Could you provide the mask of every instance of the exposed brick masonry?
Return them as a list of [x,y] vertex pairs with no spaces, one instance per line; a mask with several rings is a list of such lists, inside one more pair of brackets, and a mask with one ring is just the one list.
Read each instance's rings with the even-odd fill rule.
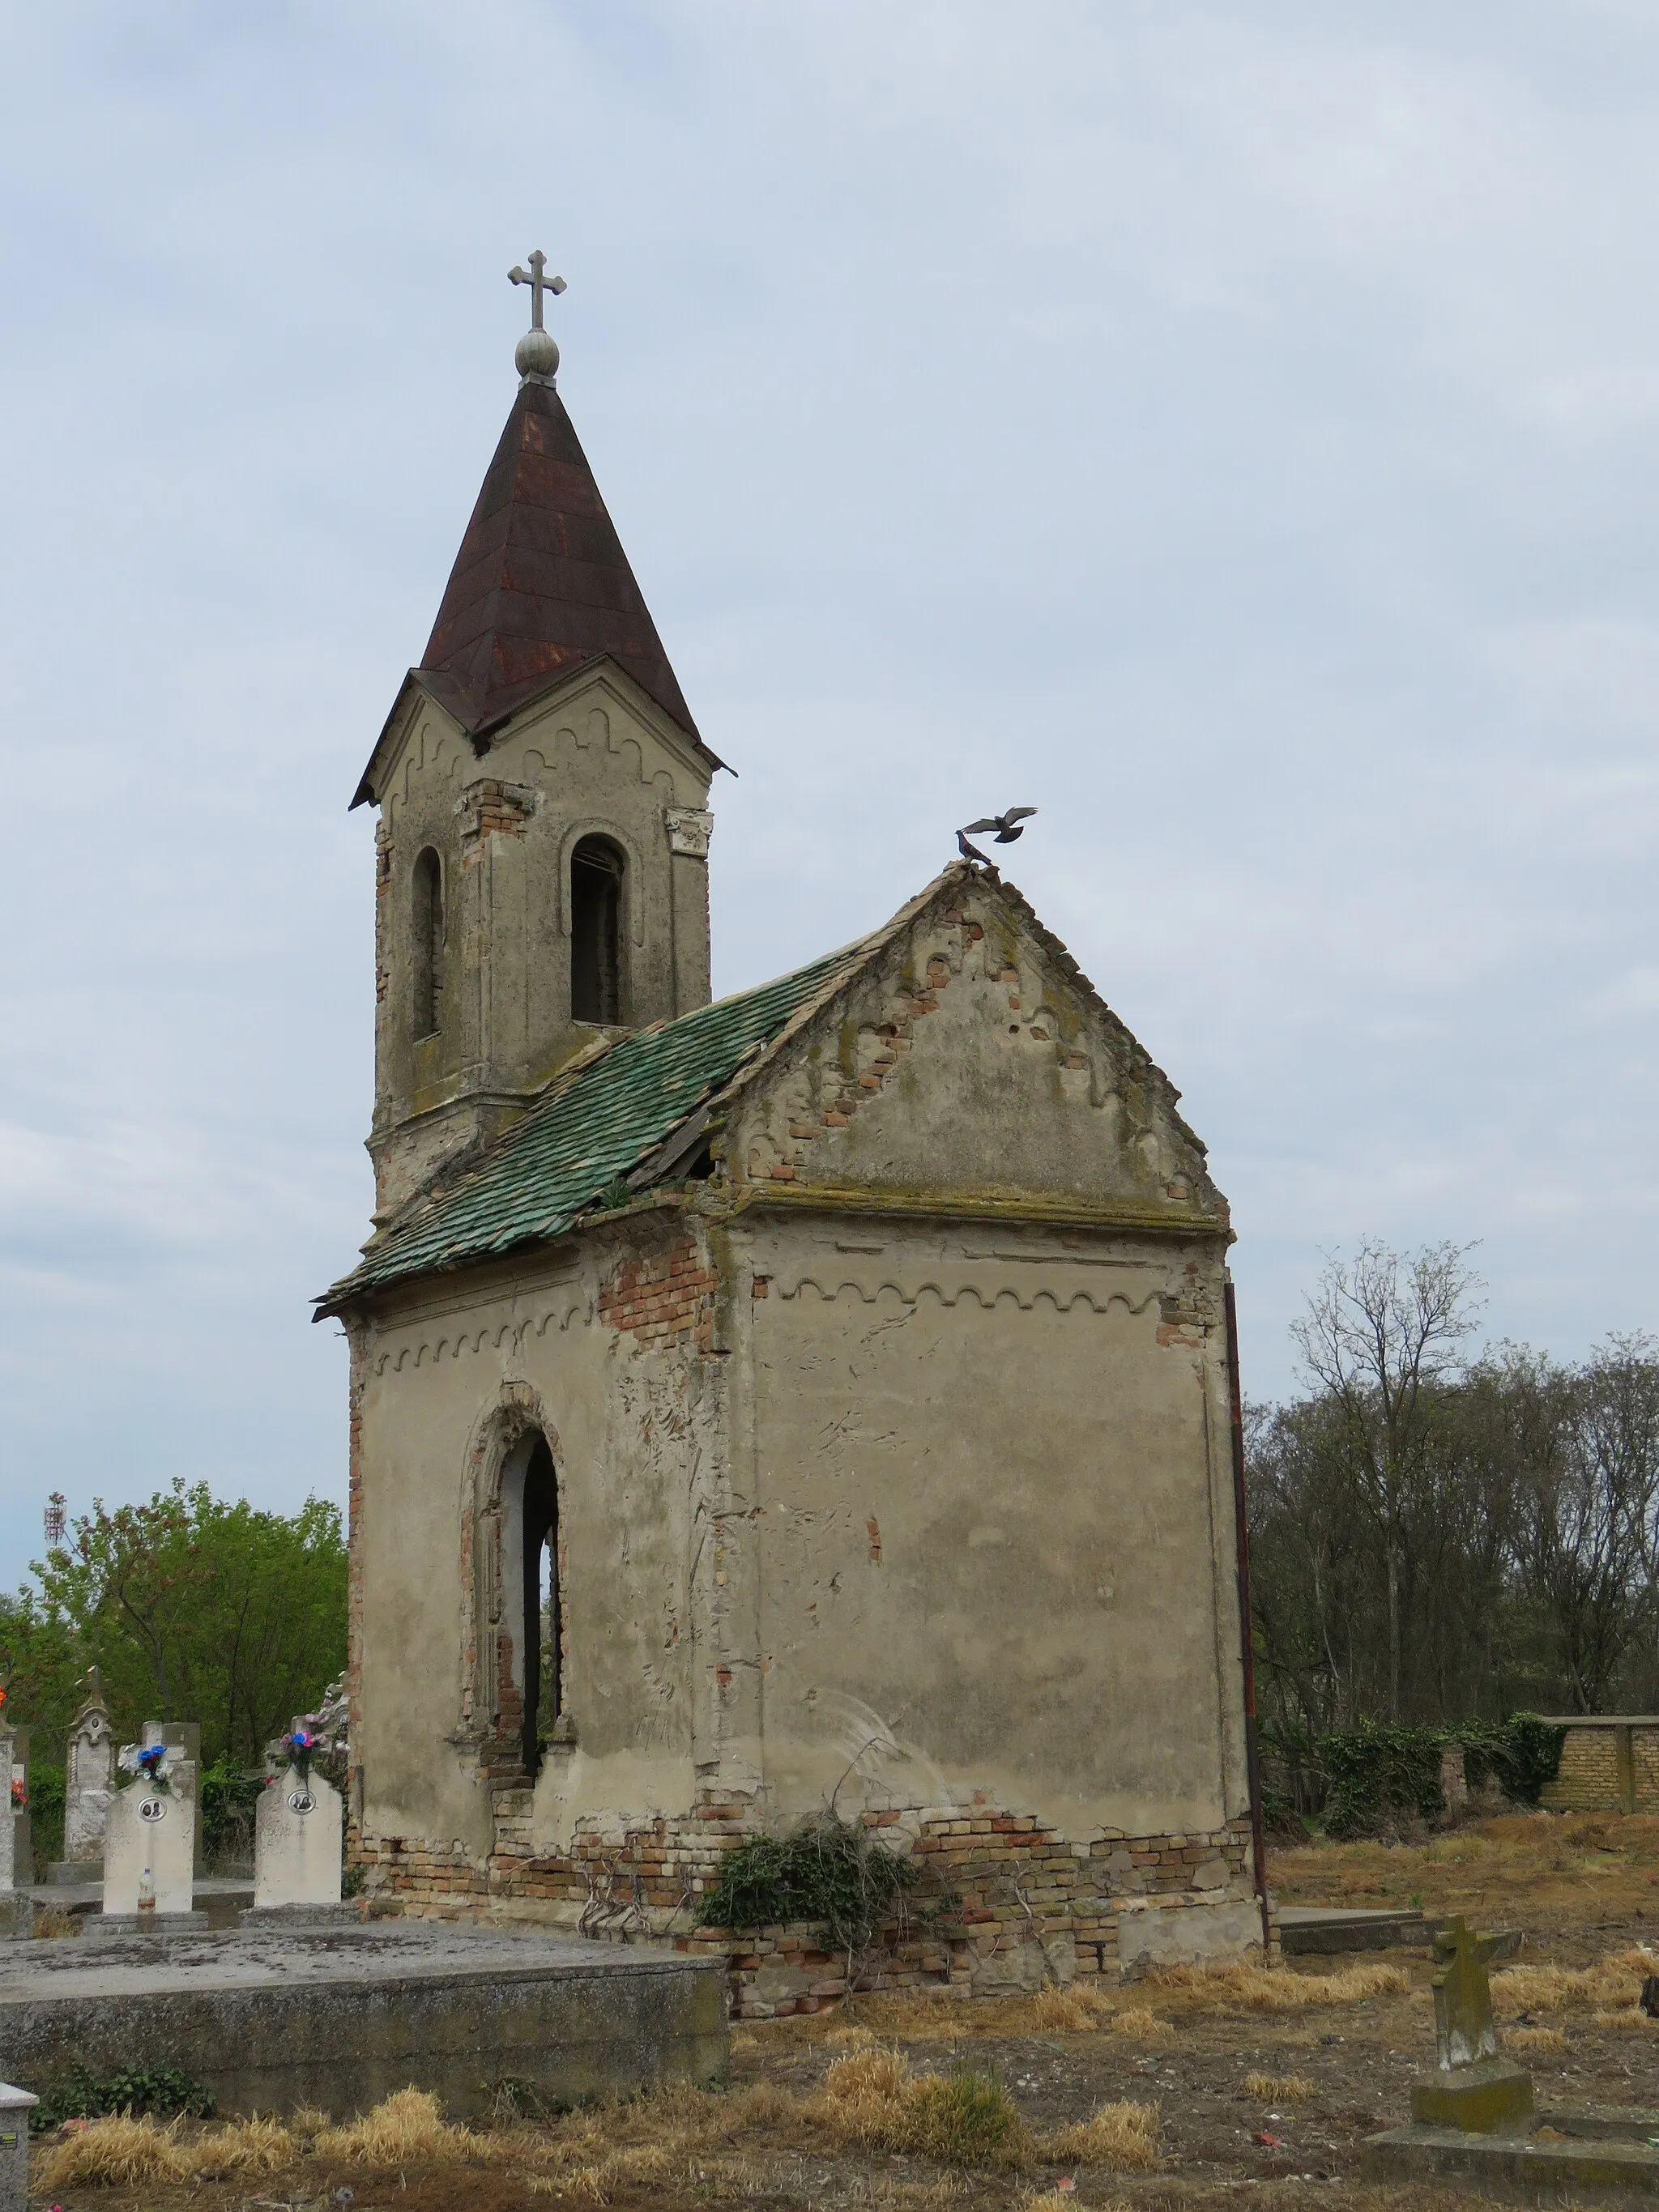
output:
[[656,1252],[623,1260],[600,1288],[599,1317],[613,1328],[631,1334],[641,1344],[659,1348],[684,1347],[700,1352],[709,1351],[712,1339],[712,1302],[716,1277],[700,1256],[694,1241],[688,1236]]
[[[1078,1844],[1034,1819],[976,1806],[866,1814],[869,1826],[904,1827],[921,1874],[909,1924],[890,1929],[858,1986],[966,1996],[1036,1937],[1049,1957],[1069,1937],[1067,1964],[1077,1975],[1118,1978],[1121,1916],[1240,1898],[1249,1893],[1248,1820],[1213,1832],[1140,1838],[1109,1836]],[[495,1850],[482,1866],[459,1853],[388,1838],[355,1847],[371,1893],[398,1897],[406,1911],[457,1917],[501,1905],[545,1906],[548,1917],[616,1937],[671,1935],[682,1950],[728,1959],[733,2013],[751,2019],[816,2009],[845,1994],[845,1961],[820,1949],[821,1932],[807,1927],[740,1932],[697,1925],[698,1899],[716,1882],[721,1855],[755,1832],[757,1824],[747,1805],[711,1796],[690,1814],[638,1827],[580,1832],[568,1856],[534,1857],[531,1846],[531,1791],[520,1785],[495,1790]]]

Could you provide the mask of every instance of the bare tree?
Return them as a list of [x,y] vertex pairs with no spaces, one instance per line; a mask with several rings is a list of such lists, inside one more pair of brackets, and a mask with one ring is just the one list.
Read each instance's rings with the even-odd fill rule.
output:
[[1432,1474],[1431,1447],[1441,1389],[1462,1376],[1462,1348],[1477,1323],[1481,1282],[1467,1263],[1468,1249],[1438,1243],[1408,1257],[1370,1239],[1360,1245],[1351,1263],[1331,1258],[1292,1333],[1310,1381],[1328,1397],[1338,1418],[1348,1475],[1381,1542],[1387,1587],[1387,1715],[1397,1720],[1401,1708],[1402,1597],[1413,1510]]
[[1656,1578],[1659,1576],[1659,1346],[1648,1338],[1611,1337],[1583,1368],[1568,1376],[1550,1370],[1562,1408],[1553,1449],[1534,1453],[1528,1467],[1521,1544],[1523,1571],[1553,1620],[1568,1698],[1577,1711],[1600,1709],[1639,1629],[1653,1616]]

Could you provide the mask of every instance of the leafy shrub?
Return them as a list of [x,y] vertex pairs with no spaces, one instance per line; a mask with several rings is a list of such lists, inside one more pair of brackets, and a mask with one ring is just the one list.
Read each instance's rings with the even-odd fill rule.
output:
[[38,2132],[54,2128],[70,2118],[90,2119],[125,2113],[135,2116],[207,2118],[212,2114],[216,2102],[210,2090],[177,2068],[124,2069],[100,2081],[82,2062],[76,2062],[67,2081],[43,2095],[30,2116],[31,2129]]
[[28,1785],[32,1846],[37,1869],[61,1857],[67,1771],[64,1767],[36,1763],[31,1765]]
[[1468,1778],[1475,1787],[1494,1777],[1506,1795],[1520,1802],[1536,1803],[1542,1787],[1556,1772],[1565,1730],[1548,1725],[1537,1716],[1522,1711],[1501,1725],[1471,1721],[1451,1727],[1402,1728],[1368,1721],[1350,1730],[1318,1738],[1318,1758],[1326,1779],[1325,1826],[1337,1838],[1357,1836],[1389,1812],[1408,1812],[1430,1820],[1444,1808],[1439,1778],[1442,1753],[1450,1744],[1462,1747]]
[[702,1921],[708,1925],[745,1929],[793,1921],[814,1921],[825,1926],[832,1948],[854,1953],[865,1949],[887,1922],[904,1916],[905,1901],[919,1879],[914,1864],[877,1843],[866,1828],[827,1812],[810,1818],[788,1836],[750,1838],[725,1855],[716,1884],[702,1899]]
[[227,1757],[216,1761],[201,1773],[199,1785],[199,1811],[202,1822],[204,1854],[210,1864],[251,1862],[253,1856],[253,1822],[264,1778]]

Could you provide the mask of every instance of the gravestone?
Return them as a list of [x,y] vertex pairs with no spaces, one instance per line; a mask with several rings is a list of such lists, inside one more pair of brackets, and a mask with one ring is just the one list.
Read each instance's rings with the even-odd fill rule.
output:
[[[0,1940],[31,1937],[33,1931],[33,1905],[26,1883],[20,1886],[17,1880],[16,1850],[19,1826],[9,1806],[0,1820]],[[0,1772],[9,1778],[12,1771],[15,1731],[0,1728]]]
[[1499,2055],[1487,1972],[1488,1963],[1500,1946],[1497,1936],[1475,1933],[1460,1916],[1437,1930],[1434,1945],[1437,1969],[1433,1978],[1437,2063],[1434,2073],[1413,2083],[1410,2110],[1416,2124],[1473,2133],[1512,2135],[1525,2132],[1531,2124],[1534,2109],[1533,2085],[1526,2069]]
[[112,1796],[106,1828],[102,1914],[106,1933],[134,1926],[144,1929],[206,1925],[206,1915],[192,1912],[197,1799],[166,1780],[143,1773]]
[[198,1880],[205,1878],[204,1841],[199,1814],[199,1789],[201,1768],[201,1729],[198,1723],[172,1722],[148,1722],[143,1724],[142,1742],[145,1747],[163,1744],[170,1753],[169,1766],[174,1789],[181,1794],[189,1796],[196,1808],[194,1825],[195,1847],[194,1873]]
[[112,1723],[103,1698],[100,1671],[94,1666],[88,1677],[88,1694],[71,1723],[66,1763],[64,1860],[53,1863],[49,1875],[52,1881],[100,1880],[106,1825],[112,1796],[114,1748]]
[[265,1785],[256,1807],[254,1914],[282,1908],[341,1908],[343,1809],[342,1795],[315,1771],[301,1772],[291,1765]]
[[33,1881],[33,1868],[30,1794],[30,1746],[33,1730],[29,1727],[13,1725],[9,1774],[11,1806],[13,1882],[16,1890],[27,1890]]
[[27,2212],[29,2114],[39,2100],[34,2095],[7,2083],[0,2082],[0,2212]]

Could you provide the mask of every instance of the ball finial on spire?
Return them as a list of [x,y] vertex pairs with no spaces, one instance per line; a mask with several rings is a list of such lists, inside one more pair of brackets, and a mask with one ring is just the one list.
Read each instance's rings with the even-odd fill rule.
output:
[[554,384],[560,357],[558,345],[544,326],[544,295],[550,291],[556,296],[568,288],[562,276],[544,276],[546,257],[538,248],[529,256],[529,269],[516,265],[509,271],[509,281],[515,285],[528,284],[532,291],[532,329],[518,342],[514,357],[522,381]]

